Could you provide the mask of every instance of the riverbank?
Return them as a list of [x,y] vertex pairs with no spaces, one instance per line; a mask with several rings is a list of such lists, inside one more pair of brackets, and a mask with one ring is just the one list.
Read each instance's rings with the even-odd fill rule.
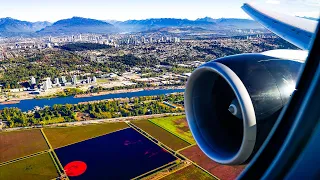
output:
[[20,103],[20,100],[10,100],[6,101],[0,102],[1,105],[16,104]]
[[[20,103],[20,101],[34,99],[38,99],[37,98],[38,95],[32,94],[29,93],[33,91],[22,91],[20,92],[5,92],[1,94],[0,99],[0,104],[7,101],[19,101],[18,103]],[[50,89],[49,90],[45,92],[41,92],[42,96],[51,96],[53,94],[60,93],[58,92],[63,92],[65,88],[61,88],[62,87],[58,88],[54,88]]]
[[80,98],[87,97],[98,96],[110,94],[127,93],[133,92],[146,91],[150,90],[167,89],[184,89],[184,86],[170,86],[166,87],[155,87],[143,88],[127,89],[116,90],[108,91],[104,91],[95,93],[81,94],[75,95],[74,98]]
[[[35,96],[34,95],[30,95],[29,92],[25,91],[24,92],[12,93],[10,94],[15,94],[15,96],[7,97],[7,95],[2,94],[0,97],[0,104],[13,104],[20,103],[20,101],[30,99],[34,99]],[[6,103],[8,102],[13,102],[11,103]]]

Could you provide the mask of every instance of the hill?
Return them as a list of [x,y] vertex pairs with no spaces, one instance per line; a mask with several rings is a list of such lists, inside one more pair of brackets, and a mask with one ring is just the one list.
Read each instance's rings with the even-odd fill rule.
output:
[[200,18],[195,21],[202,22],[209,22],[216,23],[216,25],[225,28],[229,28],[246,29],[259,29],[263,27],[258,23],[255,21],[247,19],[228,18],[223,18],[215,19],[208,17],[204,17],[206,18]]
[[166,27],[200,27],[213,28],[215,24],[216,23],[211,22],[199,21],[194,21],[186,19],[165,18],[159,18],[155,19],[135,20],[130,20],[122,22],[118,22],[114,25],[117,26],[122,30],[131,32],[134,31],[142,31],[153,30]]
[[86,33],[105,33],[116,32],[116,28],[111,24],[103,21],[93,19],[78,17],[72,17],[74,18],[60,20],[56,22],[51,26],[49,26],[39,31],[37,33],[42,35],[45,34],[57,35],[55,34],[65,34]]
[[101,34],[119,32],[140,32],[166,30],[174,32],[186,31],[190,32],[195,30],[198,31],[226,30],[235,29],[259,29],[263,27],[255,21],[247,19],[225,18],[215,19],[208,17],[201,18],[194,20],[171,18],[154,18],[142,20],[114,21],[114,20],[104,21],[93,19],[78,17],[74,17],[72,18],[60,20],[52,24],[48,22],[34,22],[22,21],[10,18],[0,18],[0,36],[41,35],[68,35],[82,33],[94,33]]
[[264,28],[260,24],[252,20],[247,19],[227,18],[214,19],[209,17],[201,18],[195,20],[168,18],[147,19],[143,20],[130,20],[122,22],[117,21],[113,21],[113,24],[123,31],[127,32],[148,31],[155,31],[159,29],[168,28],[193,28],[197,29],[199,28],[209,30],[235,29],[259,29]]
[[51,23],[44,21],[46,22],[34,22],[22,21],[15,19],[7,17],[8,18],[0,18],[0,35],[7,36],[16,35],[20,35],[33,33],[39,30],[51,25]]

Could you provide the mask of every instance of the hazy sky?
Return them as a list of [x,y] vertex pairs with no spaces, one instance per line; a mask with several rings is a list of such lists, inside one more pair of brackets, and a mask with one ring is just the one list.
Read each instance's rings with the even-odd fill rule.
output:
[[[118,20],[139,19],[168,17],[175,18],[182,18],[195,19],[207,16],[215,18],[225,17],[244,18],[249,18],[240,8],[244,2],[251,2],[248,0],[194,0],[157,0],[159,1],[151,0],[0,0],[0,17],[10,17],[22,20],[35,21],[49,21],[53,22],[60,19],[64,19],[76,16],[105,20]],[[260,0],[252,1],[253,2],[268,8],[288,14],[313,17],[319,17],[320,5],[320,0]]]

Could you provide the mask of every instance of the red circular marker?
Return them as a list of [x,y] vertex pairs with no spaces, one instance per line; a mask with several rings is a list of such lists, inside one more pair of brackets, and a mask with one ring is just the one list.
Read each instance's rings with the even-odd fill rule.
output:
[[78,176],[82,174],[86,171],[87,167],[86,163],[85,163],[81,161],[74,161],[69,163],[64,167],[65,173],[66,171],[67,176]]

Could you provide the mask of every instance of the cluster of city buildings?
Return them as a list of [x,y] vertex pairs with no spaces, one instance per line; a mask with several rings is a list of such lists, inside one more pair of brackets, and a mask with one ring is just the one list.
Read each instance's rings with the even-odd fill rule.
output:
[[58,37],[60,36],[54,37],[49,37],[47,41],[53,44],[66,43],[75,42],[79,42],[96,43],[109,45],[117,47],[117,46],[122,45],[137,45],[147,43],[177,43],[181,41],[179,37],[164,36],[144,35],[137,34],[135,35],[128,35],[118,34],[108,35],[88,34],[79,34],[75,35],[67,36]]
[[90,34],[75,34],[77,35],[63,36],[57,36],[51,37],[53,36],[41,37],[34,37],[18,38],[14,37],[6,39],[6,41],[0,41],[0,60],[3,60],[5,58],[11,58],[16,56],[7,52],[9,50],[22,50],[33,49],[38,50],[56,47],[63,45],[67,43],[75,43],[79,42],[84,43],[95,43],[109,45],[117,47],[124,45],[139,45],[143,44],[164,43],[177,43],[181,42],[180,38],[178,37],[165,36],[147,35],[140,34],[134,35],[130,35],[116,34],[112,35]]
[[[60,36],[29,37],[15,37],[3,39],[0,39],[0,60],[14,58],[18,56],[20,51],[29,50],[33,50],[49,49],[63,45],[67,43],[75,43],[79,42],[86,43],[94,43],[110,45],[116,47],[131,45],[136,46],[142,46],[155,45],[155,44],[167,46],[169,44],[173,44],[180,47],[181,41],[180,37],[174,37],[170,35],[155,33],[137,33],[135,34],[112,34],[108,35],[98,34],[80,34]],[[251,30],[234,30],[239,32],[241,34],[246,34],[245,36],[239,36],[240,39],[247,39],[254,42],[258,42],[265,38],[276,38],[275,34],[268,34]],[[249,31],[247,34],[243,32],[245,31]],[[227,39],[233,39],[238,37],[235,37]],[[192,39],[192,37],[188,37],[188,39]],[[189,41],[185,39],[184,41]]]
[[177,43],[181,42],[180,38],[176,37],[166,36],[168,37],[163,36],[159,37],[149,36],[128,36],[130,37],[125,37],[121,39],[118,40],[118,44],[121,45],[136,45],[150,43],[148,44],[157,43]]
[[31,88],[29,88],[33,90],[37,89],[41,90],[46,91],[54,87],[68,86],[82,84],[92,84],[97,82],[97,78],[95,76],[91,77],[87,77],[86,79],[77,79],[77,75],[73,75],[71,79],[71,82],[68,82],[65,76],[58,77],[54,78],[54,82],[53,83],[50,77],[45,78],[45,80],[41,83],[37,83],[35,77],[32,76],[30,79]]

